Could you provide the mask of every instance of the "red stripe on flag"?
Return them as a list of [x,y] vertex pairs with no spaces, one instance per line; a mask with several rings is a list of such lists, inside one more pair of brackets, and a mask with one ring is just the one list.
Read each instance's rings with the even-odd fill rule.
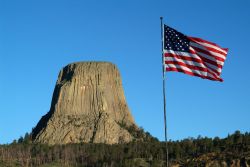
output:
[[[200,46],[199,50],[200,49],[207,50],[220,54],[225,57],[226,57],[227,54],[221,51],[214,48],[202,45],[198,43],[194,43]],[[198,48],[199,47],[193,46],[192,47]],[[190,44],[192,45],[192,43]]]
[[[202,64],[214,72],[219,76],[220,74],[221,73],[217,70],[210,67],[206,64],[208,63],[212,65],[213,65],[218,68],[222,68],[222,66],[213,61],[210,60],[202,57],[199,55],[197,55],[201,58],[200,59],[194,58],[195,57],[189,57],[181,55],[174,54],[170,53],[165,53],[164,56],[167,57],[171,57],[184,60],[189,61],[191,61]],[[191,56],[193,55],[190,52],[189,55]],[[193,54],[197,54],[194,52],[193,52]],[[185,53],[187,54],[189,53]]]
[[212,61],[212,60],[206,58],[200,54],[192,50],[190,50],[191,55],[192,54],[195,54],[199,56],[203,61],[218,67],[218,68],[222,68],[222,65],[218,64],[216,61]]
[[167,57],[174,57],[180,59],[181,59],[189,61],[193,61],[199,63],[205,63],[200,59],[198,59],[193,57],[189,57],[181,55],[169,53],[165,53],[164,56]]
[[[215,78],[219,78],[217,72],[215,72],[208,68],[200,67],[201,66],[205,66],[202,64],[198,63],[200,66],[196,66],[195,64],[193,65],[188,64],[184,62],[181,62],[177,60],[173,60],[173,61],[166,60],[165,63],[166,65],[170,65],[171,64],[176,65],[181,67],[185,67],[191,71],[195,72],[194,73],[198,71],[200,72],[198,73],[206,72],[204,73],[209,73],[211,75]],[[207,76],[207,74],[202,74],[205,76]]]
[[202,75],[196,74],[198,73],[194,73],[178,68],[166,67],[165,69],[166,71],[170,71],[181,72],[192,76],[196,76],[200,77],[204,79],[207,79],[217,81],[223,82],[223,79],[219,78],[214,78],[207,76],[206,77]]
[[192,70],[203,71],[201,72],[206,72],[212,75],[216,78],[217,78],[216,74],[208,69],[209,68],[205,68],[197,66],[189,65],[181,62],[175,61],[165,61],[165,64],[177,64],[177,65],[186,67]]
[[205,54],[209,56],[214,59],[224,62],[226,60],[222,58],[211,54],[209,51],[205,50],[192,46],[194,49],[194,50]]
[[197,42],[201,42],[210,44],[215,46],[225,51],[226,52],[228,52],[228,48],[222,48],[218,45],[214,43],[200,38],[194,37],[188,37],[188,39],[190,39],[192,41]]

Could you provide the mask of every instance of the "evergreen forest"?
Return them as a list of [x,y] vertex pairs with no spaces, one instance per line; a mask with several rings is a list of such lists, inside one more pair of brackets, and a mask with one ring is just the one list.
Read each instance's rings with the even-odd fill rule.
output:
[[[110,145],[105,144],[83,143],[77,144],[55,145],[52,146],[44,144],[34,143],[31,140],[30,134],[27,133],[23,136],[9,144],[0,145],[0,167],[15,167],[19,166],[28,167],[161,167],[165,166],[166,161],[166,143],[158,141],[147,132],[148,137],[143,141],[134,141],[129,143]],[[245,166],[250,164],[250,132],[242,133],[237,130],[234,134],[229,134],[226,138],[220,139],[219,137],[211,138],[199,136],[196,138],[189,138],[178,141],[168,141],[169,162],[170,166],[206,166],[209,160],[211,162],[216,161],[220,163],[228,164],[237,163],[241,166]]]

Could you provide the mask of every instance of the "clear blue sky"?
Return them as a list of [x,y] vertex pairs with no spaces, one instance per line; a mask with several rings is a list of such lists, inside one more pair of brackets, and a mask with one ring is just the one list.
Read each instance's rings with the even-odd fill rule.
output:
[[26,132],[30,132],[44,114],[49,110],[53,91],[59,71],[63,67],[71,62],[82,61],[109,61],[115,63],[119,68],[122,76],[126,99],[137,124],[162,141],[164,138],[161,53],[160,28],[160,16],[164,17],[165,23],[187,35],[199,37],[217,43],[223,47],[229,47],[229,53],[222,72],[223,83],[206,80],[175,72],[167,73],[166,89],[167,95],[167,115],[169,138],[174,140],[201,135],[211,137],[224,137],[236,130],[250,131],[250,72],[249,67],[250,57],[248,53],[250,34],[250,0],[237,1],[233,0],[211,0],[207,1],[193,0],[186,1],[182,0],[82,0],[0,0],[0,143],[9,143],[18,138]]

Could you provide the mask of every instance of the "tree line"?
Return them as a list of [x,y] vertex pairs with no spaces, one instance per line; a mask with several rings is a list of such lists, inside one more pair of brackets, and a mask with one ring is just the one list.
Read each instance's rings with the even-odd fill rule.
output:
[[[147,140],[136,140],[129,143],[117,144],[111,145],[105,144],[81,143],[77,144],[55,145],[52,146],[44,144],[34,143],[31,140],[30,134],[26,133],[25,135],[17,140],[15,140],[10,144],[0,145],[0,166],[21,166],[34,167],[52,164],[60,166],[87,167],[121,167],[146,166],[159,167],[164,166],[165,160],[165,143],[159,141],[155,138],[150,138],[151,134],[147,133]],[[218,138],[220,137],[211,138],[199,136],[196,138],[189,138],[178,141],[168,141],[169,157],[170,163],[179,162],[206,154],[211,153],[216,153],[222,155],[227,155],[227,158],[238,158],[250,153],[250,132],[243,133],[237,131],[223,139]]]

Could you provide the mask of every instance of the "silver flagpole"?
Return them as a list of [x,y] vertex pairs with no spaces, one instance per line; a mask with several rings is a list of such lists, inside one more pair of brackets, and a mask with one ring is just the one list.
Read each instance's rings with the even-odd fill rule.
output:
[[164,108],[164,117],[165,137],[166,153],[166,167],[170,166],[169,165],[168,158],[168,145],[167,141],[168,143],[167,132],[167,127],[166,112],[166,101],[165,86],[165,74],[164,59],[164,50],[163,52],[164,46],[164,38],[163,33],[164,35],[163,29],[164,31],[163,24],[163,17],[160,17],[161,23],[161,34],[162,50],[162,64],[163,80],[163,92]]

